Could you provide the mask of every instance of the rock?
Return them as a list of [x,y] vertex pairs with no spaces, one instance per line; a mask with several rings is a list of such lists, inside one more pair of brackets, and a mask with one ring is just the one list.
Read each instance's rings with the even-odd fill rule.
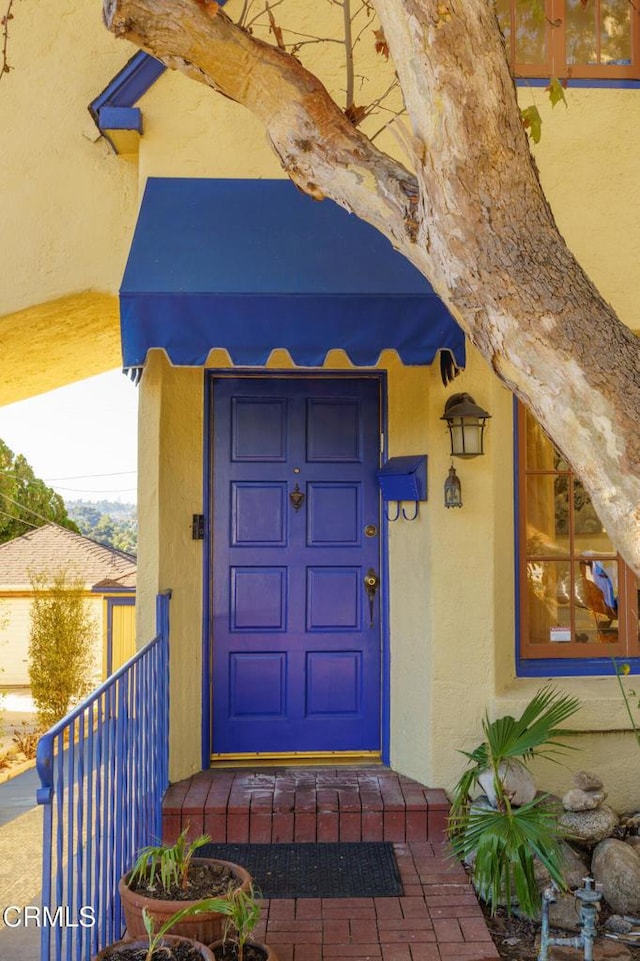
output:
[[580,771],[575,774],[573,778],[574,787],[584,791],[598,791],[603,789],[603,781],[595,774],[585,771]]
[[640,853],[640,837],[636,835],[632,835],[625,838],[625,843],[634,849],[638,850],[638,853]]
[[[499,775],[506,792],[514,806],[521,806],[533,800],[537,793],[533,777],[527,768],[515,759],[502,764],[499,769]],[[494,787],[492,772],[487,771],[482,773],[478,779],[479,784],[494,808],[497,806],[497,799]]]
[[633,924],[621,916],[613,913],[604,923],[604,928],[608,931],[618,934],[628,934],[633,928]]
[[591,846],[609,837],[618,825],[619,817],[608,805],[603,805],[599,808],[591,811],[575,812],[565,811],[558,819],[558,823],[566,832],[570,840],[575,844]]
[[[561,841],[560,845],[564,859],[564,877],[568,887],[572,890],[582,886],[584,878],[590,874],[590,868],[588,854],[576,852],[567,842]],[[537,886],[541,892],[549,885],[551,880],[549,872],[537,858],[534,862],[534,869]]]
[[593,810],[598,809],[607,797],[606,791],[586,791],[579,788],[574,788],[565,794],[562,800],[563,807],[566,811],[577,812]]
[[621,823],[625,828],[627,830],[638,834],[638,830],[640,826],[640,813],[634,813],[632,814],[627,814],[621,817]]
[[618,914],[636,916],[640,913],[640,857],[632,847],[621,841],[609,838],[598,844],[593,853],[592,862],[592,872],[596,881],[602,885],[603,896],[613,911]]
[[579,932],[580,928],[580,909],[579,904],[573,894],[567,893],[560,893],[556,895],[556,901],[549,904],[549,921],[551,929],[559,929],[564,931]]

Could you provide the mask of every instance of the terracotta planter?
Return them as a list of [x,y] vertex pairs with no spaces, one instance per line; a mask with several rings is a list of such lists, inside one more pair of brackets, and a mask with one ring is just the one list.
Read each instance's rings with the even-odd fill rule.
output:
[[[155,918],[156,929],[177,912],[196,902],[185,900],[162,900],[137,891],[130,890],[127,884],[130,872],[119,881],[119,892],[125,918],[128,938],[146,938],[146,933],[142,917],[143,907]],[[174,934],[208,944],[222,938],[225,917],[217,912],[207,912],[183,919],[171,929]],[[195,865],[205,863],[220,864],[230,869],[233,875],[241,882],[239,886],[248,892],[251,886],[251,877],[247,871],[239,865],[217,859],[194,858],[191,863]]]
[[[267,945],[261,942],[256,942],[250,941],[245,944],[245,950],[247,946],[258,948],[266,953],[266,957],[265,961],[278,961],[278,958],[275,952]],[[221,940],[218,940],[208,946],[215,959],[215,948],[222,947],[225,942]],[[233,942],[233,939],[227,939],[226,943]]]
[[[122,940],[109,945],[95,956],[92,959],[92,961],[101,961],[110,952],[117,951],[120,947],[124,950],[134,948],[148,949],[148,938],[136,940]],[[214,956],[212,951],[204,944],[194,940],[168,935],[163,938],[162,943],[168,945],[179,943],[185,940],[189,940],[193,947],[200,952],[203,961],[214,961]]]

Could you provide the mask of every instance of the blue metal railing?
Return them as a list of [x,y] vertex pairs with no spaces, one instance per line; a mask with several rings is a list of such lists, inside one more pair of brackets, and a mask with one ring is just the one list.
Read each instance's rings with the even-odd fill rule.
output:
[[157,597],[157,636],[38,741],[37,767],[41,785],[37,793],[38,803],[44,806],[42,892],[41,961],[87,961],[106,945],[120,938],[124,928],[117,889],[119,878],[130,866],[138,848],[161,838],[161,803],[168,784],[168,652],[170,592]]

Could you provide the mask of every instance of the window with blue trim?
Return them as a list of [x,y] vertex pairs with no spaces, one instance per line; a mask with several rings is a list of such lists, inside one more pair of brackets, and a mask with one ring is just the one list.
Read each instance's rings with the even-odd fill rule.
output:
[[640,75],[640,6],[630,0],[495,0],[496,9],[514,74],[520,77],[543,77],[611,79],[637,79]]
[[602,658],[605,671],[609,671],[611,658],[639,656],[638,587],[637,578],[617,554],[580,481],[564,458],[529,412],[518,406],[518,456],[520,644],[520,660],[581,658],[590,660]]

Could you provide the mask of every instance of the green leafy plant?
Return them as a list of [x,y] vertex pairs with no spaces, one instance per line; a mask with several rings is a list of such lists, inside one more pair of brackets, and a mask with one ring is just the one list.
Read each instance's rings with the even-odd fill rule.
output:
[[188,874],[191,861],[197,850],[210,841],[209,835],[204,834],[189,842],[187,838],[189,826],[187,825],[173,845],[150,845],[141,849],[131,872],[128,883],[129,887],[136,885],[152,890],[158,880],[165,893],[175,886],[185,890],[188,884]]
[[224,914],[230,914],[230,904],[228,899],[219,897],[206,899],[196,902],[180,910],[167,919],[156,932],[154,918],[145,907],[142,913],[144,926],[148,937],[148,948],[144,961],[152,961],[154,952],[162,947],[162,940],[178,922],[185,918],[206,912],[216,912]]
[[261,908],[256,898],[255,890],[252,886],[248,891],[238,888],[230,892],[227,900],[228,910],[223,911],[227,914],[223,941],[227,941],[230,935],[237,945],[237,961],[243,961],[244,955],[244,948],[259,921],[261,913]]
[[[510,765],[524,765],[539,755],[556,761],[556,755],[568,750],[569,746],[555,739],[563,733],[558,727],[580,708],[580,700],[562,694],[547,685],[534,696],[518,719],[508,716],[491,721],[486,715],[482,724],[484,739],[472,752],[461,752],[468,758],[468,765],[454,789],[449,826],[449,835],[454,853],[461,859],[473,863],[472,876],[478,893],[489,905],[492,913],[503,900],[509,912],[514,893],[522,912],[528,916],[536,916],[540,907],[540,899],[534,876],[534,861],[537,856],[559,887],[566,887],[563,874],[563,858],[560,843],[562,835],[553,808],[544,794],[519,807],[512,804],[509,792],[504,783],[505,771]],[[490,772],[496,797],[496,808],[484,808],[473,804],[472,794],[484,772]]]
[[33,597],[30,613],[31,627],[28,654],[28,665],[31,690],[41,726],[46,729],[65,716],[73,705],[81,700],[92,689],[96,646],[98,642],[97,625],[89,610],[85,596],[85,585],[80,578],[65,569],[49,574],[31,574]]

